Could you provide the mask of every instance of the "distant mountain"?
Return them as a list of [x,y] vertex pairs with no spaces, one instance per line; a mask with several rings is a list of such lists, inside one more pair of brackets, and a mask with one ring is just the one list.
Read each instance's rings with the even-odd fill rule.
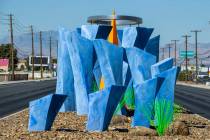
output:
[[[210,43],[198,43],[198,58],[199,64],[210,65]],[[179,58],[179,52],[181,51],[185,51],[185,42],[180,42],[182,43],[177,44],[177,56],[179,63],[185,62],[183,58]],[[188,51],[194,51],[195,53],[195,44],[191,43],[188,43]],[[167,57],[169,56],[169,50],[167,45],[163,45],[165,46],[161,46],[161,48],[165,48],[164,56]],[[171,45],[172,49],[171,47],[171,55],[173,58],[175,54],[174,51],[174,45]],[[195,64],[195,60],[194,58],[190,58],[190,59],[189,63],[191,64]],[[160,58],[162,58],[163,54],[164,53],[160,52]]]
[[[31,34],[22,34],[14,36],[14,41],[15,45],[18,50],[18,57],[22,58],[26,57],[31,54]],[[42,44],[43,46],[43,55],[49,55],[49,37],[51,34],[52,40],[52,56],[55,57],[57,53],[57,43],[58,33],[59,32],[51,30],[53,31],[46,31],[42,32],[42,36],[43,40]],[[200,58],[199,63],[210,65],[210,58],[207,57],[210,56],[210,43],[198,43],[198,57]],[[37,33],[34,33],[34,38],[35,54],[38,55],[40,54],[39,43],[39,32],[35,32]],[[177,44],[177,59],[179,56],[179,52],[181,51],[185,51],[185,42],[179,42],[181,43]],[[4,37],[3,39],[0,39],[0,43],[3,44],[10,42],[8,37]],[[191,43],[189,43],[188,46],[188,50],[193,51],[195,50],[195,44]],[[169,56],[168,54],[169,54],[168,48],[166,48],[164,52],[164,54],[165,58]],[[171,56],[174,57],[174,45],[171,45]],[[190,59],[190,64],[194,64],[194,59]],[[184,63],[183,58],[179,58],[179,62],[182,63],[183,61]],[[160,50],[160,60],[162,57],[162,53]],[[160,48],[167,47],[166,45],[162,46],[160,46]]]

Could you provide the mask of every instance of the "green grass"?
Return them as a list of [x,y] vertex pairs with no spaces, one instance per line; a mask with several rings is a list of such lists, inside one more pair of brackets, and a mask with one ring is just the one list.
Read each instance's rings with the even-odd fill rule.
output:
[[94,79],[93,81],[91,89],[91,92],[95,92],[99,90],[99,86],[98,88],[96,81]]
[[115,113],[115,114],[121,110],[123,106],[127,105],[126,106],[127,108],[131,110],[134,110],[135,106],[134,90],[133,87],[131,87],[126,90],[122,99],[118,105],[116,110]]
[[155,101],[155,118],[157,125],[156,124],[156,129],[160,137],[161,136],[165,134],[165,132],[170,124],[173,120],[173,109],[171,101],[169,101],[164,99],[160,99]]
[[184,112],[184,111],[183,107],[177,104],[174,104],[174,113],[180,113]]

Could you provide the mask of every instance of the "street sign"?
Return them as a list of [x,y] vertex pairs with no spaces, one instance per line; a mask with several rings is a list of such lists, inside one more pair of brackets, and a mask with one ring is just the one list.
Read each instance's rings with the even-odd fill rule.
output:
[[[189,58],[193,58],[195,56],[195,52],[193,51],[187,51],[187,57]],[[180,51],[179,53],[179,57],[184,58],[186,57],[186,51]]]

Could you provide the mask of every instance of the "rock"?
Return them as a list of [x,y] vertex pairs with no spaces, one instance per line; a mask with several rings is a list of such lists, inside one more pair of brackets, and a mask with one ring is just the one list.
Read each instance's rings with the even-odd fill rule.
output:
[[131,135],[140,136],[157,136],[158,135],[156,131],[153,129],[148,128],[144,127],[133,127],[135,128],[131,128],[129,131],[130,136]]
[[170,135],[178,135],[187,136],[191,133],[189,133],[189,128],[185,122],[179,121],[175,121],[168,129],[167,134]]
[[206,125],[206,128],[209,132],[210,130],[210,125]]
[[117,124],[125,123],[129,123],[129,119],[125,116],[119,115],[115,115],[117,116],[113,116],[110,124],[112,125]]

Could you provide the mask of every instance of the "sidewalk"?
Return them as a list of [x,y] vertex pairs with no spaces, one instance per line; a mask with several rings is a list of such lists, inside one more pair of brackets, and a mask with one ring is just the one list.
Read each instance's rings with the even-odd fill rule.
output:
[[27,80],[13,81],[6,81],[0,82],[0,85],[12,84],[19,83],[32,82],[46,81],[49,80],[54,80],[57,78],[55,77],[51,78],[49,78],[34,80]]
[[202,88],[206,89],[210,89],[210,86],[207,86],[203,84],[197,84],[190,82],[185,83],[184,81],[177,81],[177,83],[175,84],[179,85],[183,85],[193,87]]

